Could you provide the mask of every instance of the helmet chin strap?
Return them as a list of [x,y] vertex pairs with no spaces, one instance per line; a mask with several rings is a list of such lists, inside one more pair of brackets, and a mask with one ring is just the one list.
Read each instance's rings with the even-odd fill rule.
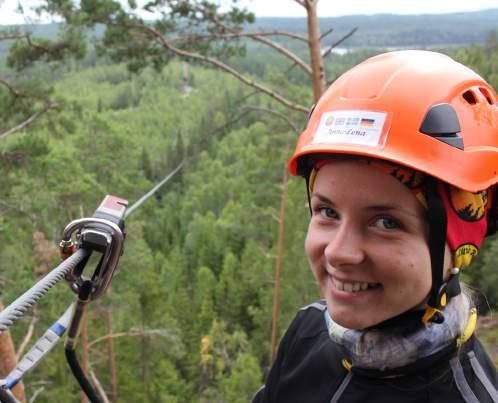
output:
[[422,318],[423,323],[444,323],[444,310],[450,298],[460,294],[461,290],[459,281],[458,274],[451,274],[450,278],[445,283],[444,278],[444,262],[446,241],[447,223],[447,216],[445,207],[438,191],[438,182],[435,178],[427,177],[426,179],[425,194],[428,206],[429,238],[429,247],[431,263],[432,281],[432,287],[428,301],[428,305]]

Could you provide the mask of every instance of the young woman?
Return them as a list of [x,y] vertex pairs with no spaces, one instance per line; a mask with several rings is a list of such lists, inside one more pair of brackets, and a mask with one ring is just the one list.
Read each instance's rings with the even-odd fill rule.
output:
[[281,341],[278,354],[264,386],[255,396],[254,402],[304,403],[403,402],[498,402],[498,379],[495,368],[475,335],[476,311],[470,298],[460,290],[459,271],[470,265],[485,236],[494,233],[496,225],[495,185],[498,181],[498,111],[495,91],[479,75],[444,55],[425,51],[399,51],[376,56],[355,67],[336,80],[313,109],[289,165],[290,172],[306,178],[311,216],[305,247],[312,271],[319,285],[323,299],[300,310]]

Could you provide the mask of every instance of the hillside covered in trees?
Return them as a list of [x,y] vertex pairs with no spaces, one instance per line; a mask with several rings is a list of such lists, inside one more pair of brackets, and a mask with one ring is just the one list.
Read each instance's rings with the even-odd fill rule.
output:
[[[180,173],[128,220],[125,251],[108,295],[91,304],[78,351],[114,402],[247,402],[262,383],[271,362],[271,332],[279,224],[285,222],[281,274],[281,298],[277,333],[281,336],[298,308],[320,297],[304,254],[304,238],[309,214],[304,185],[298,178],[286,182],[285,165],[305,116],[301,111],[293,111],[228,75],[198,64],[175,60],[160,69],[146,67],[136,72],[92,50],[83,59],[70,58],[63,63],[40,62],[17,74],[4,66],[0,72],[17,79],[52,85],[51,96],[59,105],[27,128],[0,140],[0,301],[7,305],[59,262],[56,249],[62,229],[70,220],[91,214],[106,194],[116,195],[134,202],[184,160]],[[312,105],[312,90],[301,74],[272,50],[250,46],[245,54],[230,55],[233,64],[250,77],[262,79],[305,105]],[[66,402],[84,401],[65,361],[59,345],[25,381],[26,393],[37,401]],[[366,40],[359,31],[347,43],[371,49],[330,56],[325,63],[329,81],[366,57],[384,51],[375,43],[403,45],[400,30],[406,25],[400,17],[380,16],[332,21],[338,26],[367,26],[365,18],[377,26],[374,18],[393,19],[392,25],[381,28],[385,39]],[[479,36],[454,37],[454,23],[444,32],[457,43],[482,42],[478,45],[440,49],[477,70],[498,89],[498,41],[483,22]],[[58,285],[10,331],[17,348],[34,321],[34,341],[64,310],[74,296],[65,283]],[[483,314],[494,310],[498,301],[498,273],[494,268],[498,253],[498,243],[492,240],[466,278],[481,297]],[[432,31],[419,27],[407,36],[407,43],[450,43],[433,38]],[[9,90],[0,86],[0,102],[8,108]],[[286,214],[279,217],[284,193]],[[491,331],[486,338],[493,344],[497,336]]]

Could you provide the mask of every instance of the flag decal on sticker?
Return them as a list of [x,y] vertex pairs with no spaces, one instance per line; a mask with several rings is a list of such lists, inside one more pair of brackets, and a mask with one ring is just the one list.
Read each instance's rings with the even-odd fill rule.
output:
[[334,116],[330,116],[326,119],[325,124],[327,126],[331,126],[334,122]]

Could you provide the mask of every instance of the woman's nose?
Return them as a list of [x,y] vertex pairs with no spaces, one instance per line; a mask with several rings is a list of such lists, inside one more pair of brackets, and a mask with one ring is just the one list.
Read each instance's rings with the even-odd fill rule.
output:
[[364,243],[360,231],[354,229],[347,225],[343,224],[337,230],[330,234],[324,252],[325,257],[328,263],[335,268],[339,268],[342,266],[354,265],[362,263],[365,258]]

